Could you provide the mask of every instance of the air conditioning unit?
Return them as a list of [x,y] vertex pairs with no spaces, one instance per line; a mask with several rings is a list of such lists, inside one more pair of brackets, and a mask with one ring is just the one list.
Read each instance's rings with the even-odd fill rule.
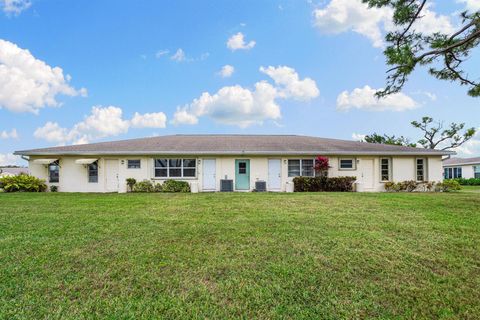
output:
[[256,181],[255,184],[255,190],[258,192],[266,192],[267,190],[266,181]]
[[220,191],[223,192],[233,192],[233,180],[221,179],[220,182]]

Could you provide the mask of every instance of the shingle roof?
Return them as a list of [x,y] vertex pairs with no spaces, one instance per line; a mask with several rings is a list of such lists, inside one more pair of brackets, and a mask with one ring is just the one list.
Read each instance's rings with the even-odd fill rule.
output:
[[444,160],[443,163],[444,166],[460,165],[465,164],[480,164],[480,157],[475,157],[473,158],[452,158]]
[[122,154],[126,155],[133,154],[143,155],[154,154],[214,154],[248,154],[252,155],[261,154],[279,155],[284,154],[321,154],[325,155],[342,154],[373,154],[392,155],[401,154],[424,155],[441,155],[452,154],[452,152],[399,146],[366,143],[353,141],[294,135],[170,135],[127,140],[86,144],[17,151],[14,153],[20,155],[107,155]]

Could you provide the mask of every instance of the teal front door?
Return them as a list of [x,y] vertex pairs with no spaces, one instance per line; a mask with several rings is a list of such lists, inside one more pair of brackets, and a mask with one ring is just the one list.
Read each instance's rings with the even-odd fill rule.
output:
[[235,162],[235,189],[238,190],[249,190],[250,188],[250,160],[248,159],[236,159]]

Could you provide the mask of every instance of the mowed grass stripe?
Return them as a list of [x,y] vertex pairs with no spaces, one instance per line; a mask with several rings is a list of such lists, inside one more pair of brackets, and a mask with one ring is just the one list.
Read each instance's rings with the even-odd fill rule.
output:
[[480,197],[474,193],[440,194],[367,194],[343,193],[286,194],[0,194],[0,318],[11,319],[54,318],[70,319],[111,318],[139,319],[144,318],[321,318],[328,319],[351,318],[451,318],[476,319],[480,314]]

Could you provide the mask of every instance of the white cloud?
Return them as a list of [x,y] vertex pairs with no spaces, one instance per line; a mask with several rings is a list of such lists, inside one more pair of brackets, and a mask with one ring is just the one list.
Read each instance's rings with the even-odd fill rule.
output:
[[14,165],[18,165],[20,161],[20,157],[15,155],[11,153],[6,153],[8,154],[0,154],[0,166]]
[[461,146],[454,149],[454,151],[456,151],[458,156],[463,157],[471,157],[480,155],[480,127],[476,129],[476,133],[473,138],[468,141]]
[[464,3],[468,11],[475,12],[480,10],[480,0],[457,0],[458,3]]
[[69,96],[86,95],[86,89],[77,90],[69,85],[70,77],[69,75],[64,76],[62,68],[56,67],[51,67],[44,62],[35,58],[28,50],[22,49],[13,43],[0,39],[0,106],[14,112],[27,112],[38,113],[40,109],[46,106],[59,106],[60,104],[56,99],[57,95],[63,94]]
[[337,98],[337,110],[343,111],[347,111],[352,108],[357,109],[363,109],[369,111],[403,111],[417,108],[420,105],[410,97],[402,93],[398,93],[390,95],[384,98],[378,99],[375,95],[376,92],[382,89],[374,89],[367,85],[364,88],[355,88],[352,92],[344,91]]
[[190,104],[177,108],[172,121],[173,124],[194,124],[198,123],[199,117],[207,116],[220,123],[230,125],[235,125],[241,127],[246,127],[255,124],[261,124],[266,120],[277,120],[281,118],[281,111],[277,99],[286,99],[291,98],[305,100],[310,100],[317,96],[319,91],[314,81],[308,78],[304,80],[300,80],[295,70],[287,67],[275,67],[262,68],[260,70],[271,77],[277,86],[274,86],[266,81],[261,81],[256,83],[253,90],[237,85],[224,87],[213,94],[205,92],[198,98],[193,100]]
[[233,51],[240,50],[248,50],[253,48],[256,44],[257,43],[253,40],[247,43],[246,44],[244,37],[245,37],[243,33],[239,32],[236,34],[231,36],[228,40],[226,44],[229,49]]
[[5,130],[1,131],[0,134],[0,138],[3,139],[17,139],[19,137],[16,129],[14,128],[9,132]]
[[366,135],[364,134],[353,133],[352,135],[352,139],[356,141],[363,141],[365,139]]
[[315,81],[310,78],[306,78],[301,81],[297,72],[292,68],[285,66],[280,66],[276,67],[270,66],[268,68],[260,67],[260,71],[272,78],[277,86],[279,94],[285,98],[293,98],[299,100],[309,100],[318,96],[319,92]]
[[[379,8],[370,8],[360,0],[331,0],[328,5],[320,9],[315,9],[313,13],[314,17],[314,24],[322,33],[329,34],[337,34],[350,31],[358,33],[370,39],[374,47],[384,47],[384,35],[386,31],[395,31],[395,27],[392,20],[393,14],[393,10],[387,7]],[[447,16],[437,14],[431,10],[431,4],[427,4],[422,13],[422,18],[414,24],[413,29],[429,33],[440,32],[448,34],[452,33],[453,27],[450,18]]]
[[193,125],[198,123],[198,117],[192,112],[189,109],[190,106],[186,105],[188,106],[182,107],[177,107],[177,109],[174,115],[174,119],[172,121],[173,124],[177,125],[182,124]]
[[226,65],[221,68],[221,69],[218,73],[221,77],[226,78],[231,77],[233,74],[235,70],[236,69],[232,66],[230,65]]
[[131,120],[131,126],[134,128],[165,128],[167,119],[166,115],[162,112],[154,113],[146,113],[142,115],[137,112],[136,112]]
[[165,114],[161,112],[157,113],[149,113],[143,114],[135,113],[134,117],[130,120],[124,119],[122,109],[114,106],[103,107],[101,106],[93,106],[91,112],[91,114],[85,117],[83,121],[77,123],[70,129],[64,128],[55,122],[48,122],[42,127],[37,128],[34,133],[34,137],[59,144],[67,144],[72,143],[74,144],[87,143],[91,141],[111,136],[116,136],[128,132],[129,128],[164,128],[166,123],[166,118]]
[[160,50],[156,52],[155,56],[156,58],[160,58],[164,56],[169,54],[169,50]]
[[171,59],[178,62],[182,62],[186,60],[186,56],[184,51],[182,50],[184,49],[179,48],[175,53],[175,54],[171,56]]
[[0,0],[0,7],[1,5],[3,11],[7,14],[12,14],[17,15],[21,13],[23,11],[27,9],[31,6],[31,2],[28,0]]

